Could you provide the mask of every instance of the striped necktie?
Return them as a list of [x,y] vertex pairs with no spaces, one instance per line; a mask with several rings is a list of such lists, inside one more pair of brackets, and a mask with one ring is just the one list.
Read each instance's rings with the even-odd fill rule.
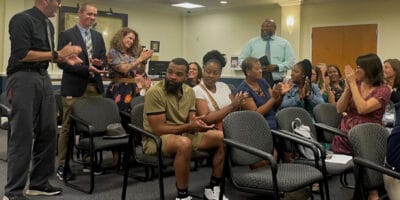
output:
[[92,40],[90,30],[89,28],[85,33],[85,42],[88,55],[89,61],[90,63],[90,59],[92,58],[93,47],[92,44]]

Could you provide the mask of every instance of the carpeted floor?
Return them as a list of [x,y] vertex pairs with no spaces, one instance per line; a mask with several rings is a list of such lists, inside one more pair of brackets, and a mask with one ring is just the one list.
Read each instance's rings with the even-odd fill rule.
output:
[[[121,199],[122,186],[123,176],[109,171],[103,175],[97,176],[95,178],[96,183],[94,191],[91,195],[80,192],[66,186],[56,178],[55,173],[51,179],[51,183],[64,189],[63,195],[48,197],[32,197],[32,199],[61,200],[59,199],[72,200],[78,199],[83,200],[114,200]],[[128,184],[127,199],[132,200],[157,200],[159,195],[157,179],[146,182],[141,182],[130,177]],[[205,185],[208,184],[211,171],[210,167],[201,167],[196,171],[192,171],[190,175],[190,184],[189,189],[191,193],[197,196],[201,196]],[[353,190],[344,188],[340,185],[338,177],[334,177],[329,180],[330,192],[330,196],[332,200],[350,200],[353,192]],[[227,183],[226,194],[231,200],[259,200],[272,199],[271,197],[259,196],[252,194],[239,192],[234,189]],[[164,179],[165,191],[166,200],[175,199],[176,194],[175,183],[175,178],[172,173],[167,173],[168,176]],[[0,161],[0,195],[3,195],[4,191],[4,186],[6,181],[7,163],[3,161]],[[4,158],[6,150],[6,132],[2,130],[0,132],[0,158]],[[76,177],[76,180],[83,183],[89,183],[89,177],[86,175],[81,173],[81,166],[74,166],[74,171],[81,175]],[[143,171],[142,167],[135,167],[131,172],[142,175]],[[105,155],[105,165],[109,165],[111,156],[111,152],[109,155]],[[300,194],[292,194],[290,199],[300,199]],[[319,195],[314,195],[315,199],[320,199]],[[352,179],[352,175],[349,175],[349,179]],[[173,172],[171,168],[169,172]]]

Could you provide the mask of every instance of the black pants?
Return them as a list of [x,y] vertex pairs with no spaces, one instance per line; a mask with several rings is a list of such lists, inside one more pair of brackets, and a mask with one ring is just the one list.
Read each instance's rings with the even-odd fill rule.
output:
[[8,77],[7,92],[7,97],[10,102],[11,108],[11,116],[9,120],[10,124],[11,134],[8,145],[8,159],[7,182],[5,188],[5,196],[16,195],[22,195],[23,190],[27,181],[30,162],[32,158],[32,167],[30,173],[30,187],[47,185],[50,176],[54,173],[56,142],[56,106],[50,77],[46,71],[37,72],[31,71],[20,71],[12,74]]

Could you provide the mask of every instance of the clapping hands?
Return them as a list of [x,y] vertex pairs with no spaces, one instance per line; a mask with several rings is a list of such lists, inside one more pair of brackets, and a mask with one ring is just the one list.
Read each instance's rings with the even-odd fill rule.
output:
[[355,71],[350,65],[346,65],[344,68],[345,75],[345,79],[346,81],[349,85],[354,83],[356,82],[356,78]]
[[246,103],[245,97],[246,99],[248,96],[249,95],[245,92],[241,91],[237,93],[236,94],[236,95],[231,98],[231,105],[236,109],[240,108],[242,105]]
[[144,50],[140,53],[139,59],[140,57],[141,61],[142,62],[149,59],[153,54],[153,52],[155,51],[146,49]]
[[58,52],[58,58],[57,62],[62,63],[67,63],[67,64],[72,66],[77,65],[83,63],[83,61],[77,56],[82,52],[82,48],[80,46],[72,45],[72,43],[70,42],[60,50]]
[[304,86],[301,88],[299,88],[299,99],[301,100],[309,96],[310,94],[310,79],[307,77],[306,76]]
[[287,81],[286,81],[278,83],[279,86],[280,84],[281,91],[280,89],[281,95],[282,96],[283,96],[288,92],[291,90],[292,86],[293,85],[291,80]]
[[95,58],[90,58],[90,63],[95,66],[102,66],[104,62],[102,60]]

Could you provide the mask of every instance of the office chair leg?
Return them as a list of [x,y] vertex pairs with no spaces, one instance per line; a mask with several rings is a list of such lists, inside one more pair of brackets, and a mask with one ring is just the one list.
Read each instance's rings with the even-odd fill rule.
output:
[[[320,188],[319,186],[321,200],[325,200],[326,199],[325,197],[326,193],[324,191],[324,186],[322,186],[328,184],[326,183],[326,179],[323,181],[319,182]],[[329,196],[328,195],[327,200],[329,200]]]
[[129,164],[129,160],[131,156],[131,152],[130,149],[132,148],[130,144],[132,143],[132,136],[129,136],[128,146],[126,152],[124,154],[123,159],[124,173],[123,184],[123,188],[121,198],[121,200],[125,200],[126,199],[127,185],[128,178],[129,174],[129,168],[130,168]]

